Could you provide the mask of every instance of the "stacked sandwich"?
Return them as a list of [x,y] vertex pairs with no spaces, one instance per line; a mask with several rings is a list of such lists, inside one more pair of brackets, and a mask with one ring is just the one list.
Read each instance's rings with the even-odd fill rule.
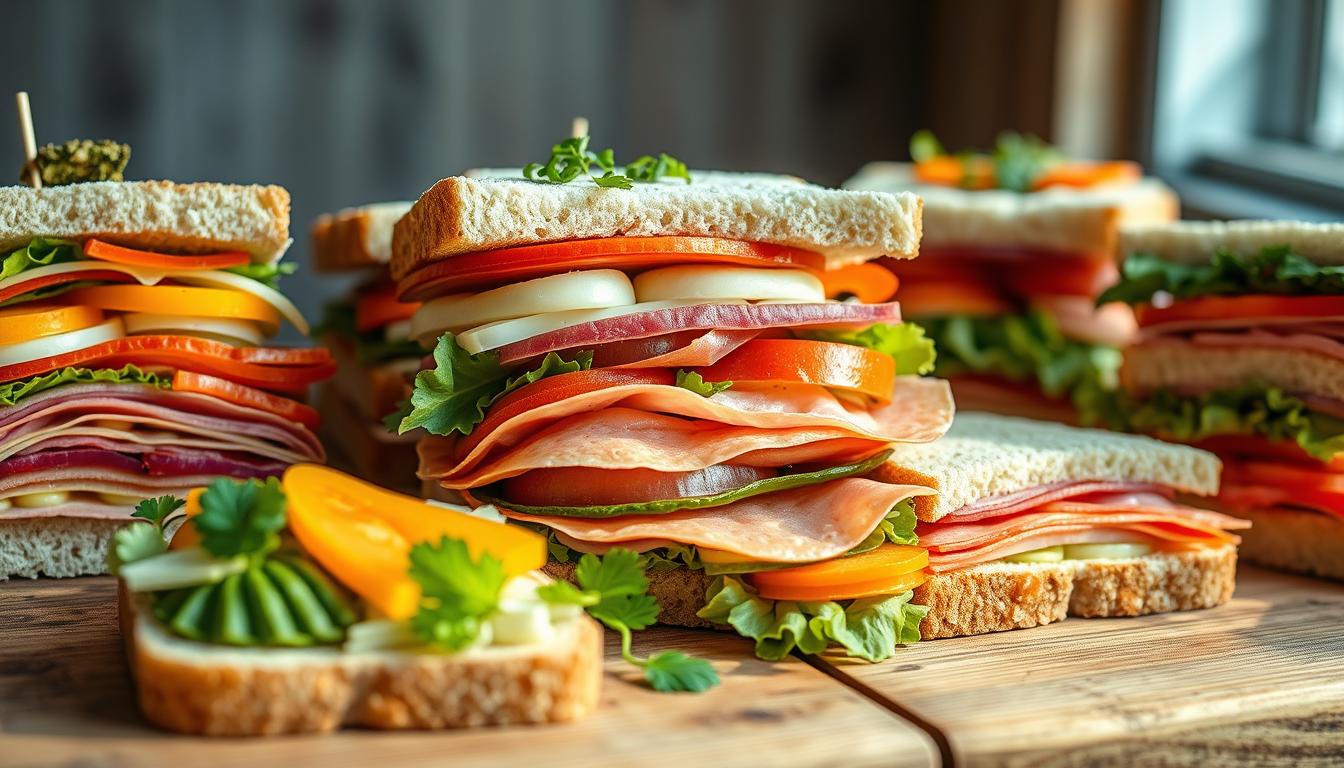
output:
[[[825,611],[809,649],[836,642],[864,658],[885,658],[900,640],[916,639],[919,612],[908,599],[922,577],[923,550],[912,546],[913,498],[931,489],[867,479],[896,444],[934,440],[949,426],[953,405],[945,382],[910,375],[931,367],[932,349],[917,328],[901,323],[898,305],[828,302],[819,273],[881,256],[914,257],[919,242],[920,204],[915,195],[830,190],[778,178],[688,172],[669,157],[632,166],[602,175],[564,172],[554,156],[534,179],[449,177],[428,190],[394,228],[392,269],[404,300],[425,302],[412,321],[412,335],[434,345],[433,369],[419,372],[402,431],[421,428],[430,434],[419,444],[421,476],[548,534],[555,572],[571,575],[580,553],[602,553],[617,545],[644,553],[665,622],[704,624],[695,613],[724,601],[703,591],[703,574],[747,574],[789,625],[808,625],[810,605]],[[556,146],[582,158],[586,140]],[[813,568],[772,580],[770,574],[803,564]]]
[[1073,616],[1127,616],[1211,607],[1229,600],[1234,587],[1238,537],[1230,531],[1249,527],[1244,520],[1176,502],[1177,493],[1204,497],[1218,492],[1219,461],[1210,453],[1146,438],[982,413],[962,412],[946,436],[929,445],[900,446],[877,477],[891,482],[929,485],[938,495],[914,498],[919,545],[927,549],[927,579],[916,590],[912,601],[929,609],[920,631],[924,637],[949,637],[1035,626]]
[[924,198],[924,230],[920,258],[912,262],[885,262],[902,280],[898,297],[908,317],[926,328],[939,350],[937,374],[951,380],[959,407],[1084,423],[1113,421],[1108,394],[1114,390],[1121,347],[1135,330],[1132,314],[1124,305],[1095,306],[1095,297],[1115,279],[1114,247],[1120,223],[1165,221],[1177,215],[1175,195],[1158,181],[1144,178],[1133,163],[1072,161],[1034,139],[1004,134],[993,154],[947,154],[932,136],[922,131],[912,142],[913,164],[872,163],[847,182],[848,188],[890,191],[913,190]]
[[1122,281],[1104,297],[1135,304],[1142,338],[1126,352],[1121,379],[1134,401],[1126,410],[1130,428],[1193,444],[1218,452],[1226,464],[1225,481],[1217,500],[1220,508],[1256,522],[1243,547],[1248,560],[1344,580],[1344,350],[1344,225],[1240,220],[1236,222],[1185,222],[1126,230],[1120,242],[1126,256]]
[[338,374],[323,392],[320,402],[325,415],[324,434],[328,444],[363,476],[387,487],[412,488],[416,486],[414,439],[387,431],[382,420],[397,410],[399,402],[405,398],[408,376],[417,370],[424,351],[409,336],[410,318],[418,305],[398,302],[387,268],[391,253],[392,226],[410,208],[410,203],[385,203],[345,210],[318,218],[311,232],[315,265],[319,271],[360,273],[361,279],[349,298],[328,305],[320,332],[338,364]]
[[262,477],[280,473],[292,462],[323,460],[316,411],[300,401],[307,387],[335,370],[327,350],[275,348],[265,343],[285,321],[306,332],[303,317],[273,285],[281,271],[276,263],[288,245],[289,194],[280,187],[102,181],[41,188],[0,188],[2,268],[0,272],[0,577],[102,573],[108,538],[143,496],[184,492],[218,477]]

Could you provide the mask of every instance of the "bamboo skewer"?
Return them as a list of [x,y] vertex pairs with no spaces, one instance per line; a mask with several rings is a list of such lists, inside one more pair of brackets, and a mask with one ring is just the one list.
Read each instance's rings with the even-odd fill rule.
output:
[[37,149],[28,93],[20,90],[16,95],[16,105],[25,158],[25,168],[29,178],[29,184],[38,190],[42,187],[41,177],[36,163]]
[[573,118],[571,129],[571,137],[576,138],[589,135],[589,123],[586,117],[581,116],[577,116]]

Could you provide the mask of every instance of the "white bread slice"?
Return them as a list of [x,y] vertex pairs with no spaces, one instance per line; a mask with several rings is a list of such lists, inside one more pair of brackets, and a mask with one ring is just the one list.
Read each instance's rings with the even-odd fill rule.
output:
[[889,192],[911,191],[924,199],[923,245],[928,246],[968,246],[1033,248],[1069,252],[1083,252],[1108,257],[1114,255],[1120,225],[1168,221],[1179,215],[1179,202],[1174,192],[1157,179],[1147,178],[1135,184],[1109,184],[1086,189],[1052,188],[1026,194],[1005,190],[968,190],[938,185],[921,184],[915,180],[911,163],[877,162],[867,164],[842,186],[849,189]]
[[1344,362],[1326,355],[1304,350],[1245,346],[1237,347],[1204,347],[1156,340],[1139,344],[1126,350],[1120,376],[1123,387],[1131,393],[1141,394],[1164,388],[1197,392],[1236,387],[1249,382],[1257,382],[1280,388],[1292,394],[1344,399]]
[[107,548],[115,532],[128,522],[131,510],[127,507],[125,519],[109,519],[74,517],[51,517],[17,518],[10,512],[0,512],[0,582],[15,577],[37,578],[42,576],[64,578],[105,573]]
[[[935,575],[915,591],[911,603],[930,607],[920,627],[922,639],[953,637],[1032,627],[1062,620],[1068,616],[1091,617],[1123,617],[1212,607],[1228,601],[1234,591],[1237,549],[1228,545],[1216,548],[1152,554],[1132,559],[1067,561],[1037,564],[989,563],[946,574]],[[690,627],[717,627],[697,616],[712,578],[699,571],[677,569],[650,573],[650,593],[658,598],[662,607],[660,623]],[[553,577],[573,580],[572,564],[549,563],[544,570]]]
[[[793,186],[809,184],[806,180],[796,176],[781,174],[691,169],[689,172],[695,184],[705,184],[717,186],[733,185],[738,186]],[[473,168],[462,173],[466,178],[487,179],[491,178],[520,180],[524,178],[521,168]],[[668,183],[685,183],[678,180],[669,180]]]
[[917,196],[834,190],[804,184],[705,180],[687,184],[680,180],[635,185],[631,190],[599,188],[588,178],[566,184],[540,183],[511,178],[471,178],[458,176],[441,180],[428,190],[394,228],[392,274],[398,281],[419,267],[461,254],[520,245],[588,238],[667,235],[719,237],[803,248],[822,252],[830,267],[858,263],[884,255],[909,259],[918,253],[921,228],[921,203]]
[[1321,513],[1283,508],[1263,510],[1222,509],[1225,513],[1251,520],[1254,526],[1250,529],[1239,533],[1242,539],[1239,552],[1246,561],[1273,568],[1344,581],[1344,518]]
[[290,244],[289,229],[290,195],[283,187],[208,183],[181,184],[165,181],[109,182],[84,183],[35,189],[24,186],[0,187],[0,249],[13,249],[39,236],[76,239],[92,236],[128,246],[181,252],[246,251],[255,263],[269,263],[279,259]]
[[1236,221],[1183,221],[1160,224],[1134,224],[1121,227],[1120,248],[1122,257],[1137,252],[1151,253],[1166,261],[1188,264],[1208,264],[1216,248],[1223,247],[1241,255],[1252,255],[1269,246],[1290,245],[1295,252],[1320,265],[1344,265],[1344,223],[1314,223],[1294,221],[1240,220]]
[[181,733],[217,736],[247,736],[330,732],[346,725],[385,729],[437,729],[479,726],[569,722],[584,716],[597,707],[602,675],[603,642],[601,628],[585,615],[557,626],[557,637],[545,645],[495,646],[448,655],[395,652],[346,653],[337,649],[224,648],[183,639],[165,632],[141,604],[122,589],[120,601],[122,632],[142,714],[157,726]]
[[323,214],[313,223],[311,236],[315,267],[319,270],[336,271],[385,266],[391,260],[392,227],[411,207],[411,202],[387,202],[345,209],[333,214]]
[[977,412],[959,412],[946,435],[929,444],[897,445],[891,458],[872,477],[888,482],[926,485],[939,491],[936,497],[915,498],[916,516],[929,523],[978,500],[1056,482],[1092,480],[1124,481],[1161,484],[1185,493],[1207,496],[1217,492],[1221,462],[1209,452],[1144,437]]

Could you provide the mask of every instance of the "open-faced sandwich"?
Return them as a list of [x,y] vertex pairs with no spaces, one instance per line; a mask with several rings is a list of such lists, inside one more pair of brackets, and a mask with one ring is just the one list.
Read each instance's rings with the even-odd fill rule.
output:
[[1174,193],[1155,179],[1145,179],[1136,163],[1075,161],[1033,138],[1004,133],[993,153],[949,153],[926,131],[912,139],[912,163],[871,163],[845,184],[847,188],[886,191],[912,190],[924,199],[924,229],[919,260],[884,262],[902,281],[897,296],[907,316],[924,327],[939,349],[937,375],[950,379],[959,407],[1071,422],[1106,423],[1112,417],[1110,393],[1116,389],[1121,347],[1131,339],[1135,329],[1132,313],[1124,304],[1095,305],[1096,296],[1116,279],[1114,251],[1119,226],[1126,222],[1160,222],[1176,217],[1178,205]]
[[310,385],[335,371],[327,349],[278,348],[267,343],[286,321],[304,333],[304,319],[274,285],[284,271],[277,262],[289,244],[289,195],[282,187],[120,180],[130,149],[113,143],[72,142],[43,150],[38,162],[48,187],[0,187],[0,413],[0,580],[12,576],[70,576],[103,572],[108,538],[127,521],[139,498],[166,493],[181,495],[220,476],[247,478],[279,474],[291,463],[322,461],[317,412],[301,401]]

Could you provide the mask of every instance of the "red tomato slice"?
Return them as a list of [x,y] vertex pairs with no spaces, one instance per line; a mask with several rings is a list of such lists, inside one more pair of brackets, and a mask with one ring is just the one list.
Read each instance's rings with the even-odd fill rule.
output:
[[1166,307],[1160,308],[1142,304],[1135,310],[1140,327],[1148,327],[1171,323],[1213,321],[1235,318],[1307,318],[1344,317],[1344,296],[1302,296],[1247,295],[1207,297],[1179,300]]
[[706,496],[733,490],[776,475],[774,469],[736,465],[722,464],[695,471],[681,472],[664,472],[644,468],[628,469],[609,469],[582,467],[564,467],[535,469],[503,481],[501,497],[516,504],[534,506],[587,506],[645,502]]
[[367,332],[383,328],[393,323],[410,319],[420,307],[420,303],[404,303],[397,300],[395,286],[390,283],[360,292],[356,300],[355,314],[357,331]]
[[223,343],[200,338],[177,336],[133,336],[107,342],[72,352],[0,368],[0,382],[27,378],[68,367],[121,367],[128,364],[190,371],[221,377],[250,387],[287,392],[304,392],[309,385],[334,375],[335,366],[326,348],[296,349],[234,347]]
[[838,299],[857,298],[860,302],[873,304],[887,301],[896,293],[899,283],[895,273],[874,262],[868,262],[823,272],[820,276],[828,299]]
[[1218,435],[1209,437],[1194,443],[1195,447],[1210,451],[1226,459],[1268,459],[1317,467],[1327,467],[1335,471],[1344,472],[1344,455],[1339,455],[1327,462],[1323,462],[1305,451],[1295,441],[1285,440],[1273,440],[1257,435]]
[[839,343],[796,339],[757,339],[745,343],[714,365],[695,370],[707,381],[759,382],[772,381],[799,382],[864,394],[880,402],[890,401],[895,379],[895,363],[891,356],[859,346]]
[[782,246],[718,238],[661,236],[657,237],[610,237],[522,246],[454,256],[420,268],[400,279],[398,289],[401,301],[419,301],[456,292],[473,292],[504,284],[576,270],[607,268],[630,270],[674,264],[724,264],[776,268],[805,268],[819,271],[824,268],[824,257],[816,252]]
[[95,270],[50,275],[20,282],[0,289],[0,304],[18,297],[41,289],[86,282],[109,283],[128,283],[136,281],[133,276],[120,272]]
[[115,245],[95,239],[85,241],[84,252],[88,258],[125,265],[175,271],[190,270],[212,270],[233,268],[247,265],[251,260],[249,254],[238,251],[199,255],[188,255],[166,254]]
[[1309,468],[1304,466],[1270,462],[1236,462],[1226,465],[1224,472],[1224,482],[1230,486],[1251,485],[1261,485],[1284,490],[1286,495],[1281,503],[1307,507],[1344,515],[1344,474]]
[[309,406],[287,398],[281,397],[231,381],[186,370],[179,370],[174,373],[172,387],[175,391],[196,393],[215,397],[235,404],[273,413],[294,422],[302,424],[315,433],[320,424],[320,418],[317,411]]
[[956,315],[991,316],[1016,313],[1017,307],[994,288],[983,282],[965,279],[943,282],[921,282],[903,279],[897,298],[904,314],[912,318]]
[[984,248],[928,245],[921,247],[920,258],[912,260],[884,259],[883,264],[905,281],[961,281],[978,279],[1011,295],[1026,299],[1046,295],[1061,295],[1094,297],[1117,280],[1120,274],[1113,261],[1105,257],[1086,253],[1028,249]]

